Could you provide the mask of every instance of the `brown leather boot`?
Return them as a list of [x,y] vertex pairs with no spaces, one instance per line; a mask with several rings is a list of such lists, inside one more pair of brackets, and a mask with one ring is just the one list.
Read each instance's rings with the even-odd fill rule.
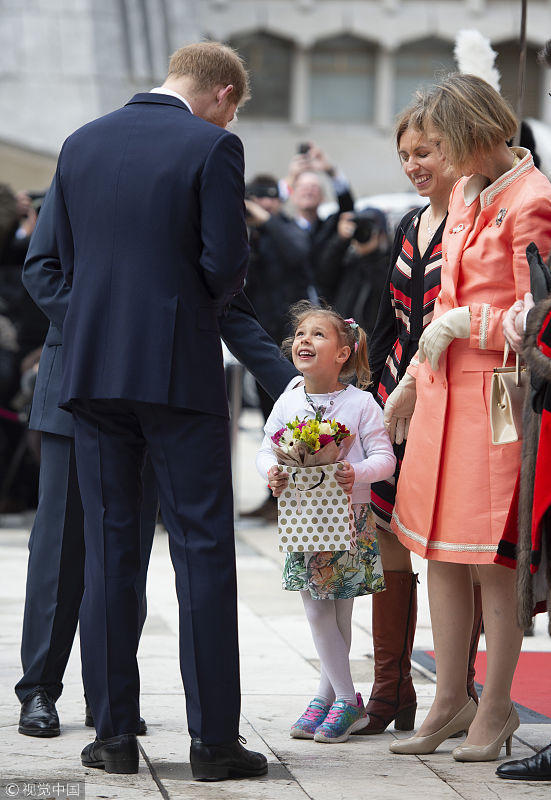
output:
[[480,584],[473,584],[474,602],[473,626],[469,650],[469,660],[467,676],[467,693],[478,704],[479,698],[475,686],[475,661],[478,649],[478,645],[482,627],[482,610],[481,589]]
[[411,657],[417,617],[417,575],[410,572],[384,571],[386,591],[373,595],[372,618],[372,631],[374,646],[375,678],[370,698],[366,708],[369,718],[368,725],[355,733],[359,735],[381,734],[394,719],[394,729],[408,731],[414,728],[417,703],[411,675]]

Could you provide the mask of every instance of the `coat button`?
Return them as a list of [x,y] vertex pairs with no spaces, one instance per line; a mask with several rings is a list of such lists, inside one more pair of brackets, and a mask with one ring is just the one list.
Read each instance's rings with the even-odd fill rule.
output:
[[428,378],[430,384],[432,384],[434,381],[434,377],[431,373]]

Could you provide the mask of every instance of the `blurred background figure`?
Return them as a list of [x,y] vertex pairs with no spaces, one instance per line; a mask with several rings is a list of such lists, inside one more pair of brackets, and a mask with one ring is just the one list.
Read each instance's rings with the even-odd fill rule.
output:
[[277,180],[270,175],[257,175],[246,187],[246,216],[249,232],[250,256],[246,287],[246,293],[253,305],[262,325],[279,345],[287,333],[286,313],[291,304],[307,295],[309,283],[308,263],[310,246],[308,233],[295,224],[293,220],[283,213]]
[[[317,303],[321,292],[319,284],[320,264],[328,242],[335,235],[341,213],[354,210],[354,201],[348,180],[329,160],[325,153],[312,142],[298,144],[298,153],[291,159],[287,177],[281,182],[283,193],[287,190],[294,212],[295,220],[298,226],[308,232],[310,240],[310,256],[309,261],[310,283],[306,297],[313,303]],[[338,205],[338,211],[323,218],[319,210],[325,198],[324,184],[328,179],[331,183]]]
[[42,193],[15,192],[4,182],[0,187],[0,512],[19,511],[36,507],[39,457],[39,444],[35,436],[27,431],[26,427],[42,342],[46,328],[42,314],[37,311],[21,284],[21,271],[40,206]]
[[338,220],[336,233],[329,239],[321,255],[318,267],[317,277],[321,295],[344,317],[353,317],[370,337],[375,324],[388,269],[389,243],[386,218],[383,212],[374,208],[366,208],[359,213],[347,212],[341,214]]
[[[309,266],[310,240],[309,234],[283,213],[278,181],[272,175],[257,175],[246,187],[246,219],[249,232],[250,256],[245,291],[254,308],[262,326],[279,345],[289,332],[287,313],[293,303],[308,296],[311,279]],[[277,502],[269,490],[266,499],[259,507],[240,515],[244,517],[260,517],[268,521],[277,520]],[[255,381],[261,410],[266,422],[273,406],[273,400],[259,382]]]

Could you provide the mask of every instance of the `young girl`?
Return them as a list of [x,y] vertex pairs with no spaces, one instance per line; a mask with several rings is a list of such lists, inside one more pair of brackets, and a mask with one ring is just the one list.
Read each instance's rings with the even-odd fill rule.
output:
[[[351,496],[356,528],[356,545],[347,551],[287,554],[283,574],[283,589],[300,592],[321,664],[321,676],[318,692],[289,733],[293,738],[307,738],[330,743],[346,741],[351,733],[364,727],[368,720],[361,695],[355,693],[349,663],[353,597],[383,591],[384,582],[373,517],[370,507],[370,483],[391,477],[395,467],[395,457],[383,423],[383,415],[374,398],[363,390],[369,383],[369,368],[365,332],[352,320],[345,320],[334,310],[317,308],[304,300],[292,307],[295,336],[284,341],[283,348],[291,352],[293,362],[304,377],[304,384],[285,393],[277,400],[264,428],[265,436],[257,457],[257,467],[263,476],[267,476],[274,496],[278,497],[287,485],[288,473],[278,471],[276,458],[271,447],[271,436],[293,418],[315,418],[318,412],[323,419],[335,419],[345,425],[356,438],[341,469],[336,471],[336,479],[343,490]],[[355,373],[359,389],[346,383]]]

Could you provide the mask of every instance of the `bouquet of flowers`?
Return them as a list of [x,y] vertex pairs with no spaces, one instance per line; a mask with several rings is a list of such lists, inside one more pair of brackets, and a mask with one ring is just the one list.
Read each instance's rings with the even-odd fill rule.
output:
[[344,458],[349,451],[355,438],[343,424],[335,420],[305,419],[301,421],[296,417],[293,421],[289,422],[272,436],[272,448],[280,464],[300,466],[315,466],[333,464]]

